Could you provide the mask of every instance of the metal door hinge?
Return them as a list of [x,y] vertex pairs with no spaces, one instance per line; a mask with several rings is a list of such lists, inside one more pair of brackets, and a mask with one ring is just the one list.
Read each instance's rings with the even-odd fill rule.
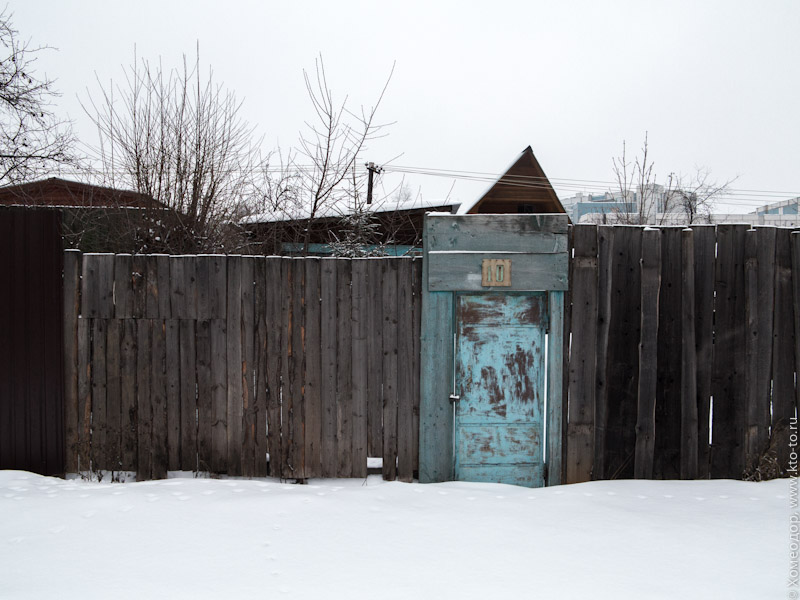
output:
[[454,403],[460,401],[460,395],[451,394],[449,397],[449,399],[450,403]]

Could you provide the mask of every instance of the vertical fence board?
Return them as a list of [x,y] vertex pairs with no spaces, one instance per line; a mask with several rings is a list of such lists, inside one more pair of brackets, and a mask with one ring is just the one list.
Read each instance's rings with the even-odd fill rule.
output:
[[[602,225],[597,227],[598,273],[597,322],[596,365],[595,409],[594,422],[594,460],[593,473],[596,479],[601,477],[605,470],[605,433],[607,418],[608,387],[606,379],[607,375],[607,357],[610,328],[611,294],[611,270],[613,246],[613,234],[612,227],[608,225]],[[569,332],[569,326],[564,330]]]
[[758,273],[759,269],[757,248],[758,240],[758,231],[750,228],[745,235],[745,247],[744,251],[745,267],[745,314],[746,324],[745,347],[745,425],[744,437],[745,469],[756,466],[761,448],[758,429],[758,401],[760,396],[758,388],[759,367],[757,354],[759,343],[758,312]]
[[124,321],[111,319],[107,321],[106,370],[106,434],[105,461],[108,470],[117,471],[121,469],[120,443],[121,437],[121,326]]
[[292,404],[290,410],[290,426],[292,430],[291,449],[293,476],[297,479],[305,479],[305,459],[304,422],[304,395],[305,373],[304,338],[304,315],[305,311],[304,300],[304,283],[305,275],[304,258],[292,259],[288,266],[291,270],[292,288],[291,357],[291,366],[290,379]]
[[[151,476],[155,479],[166,479],[169,463],[167,414],[167,381],[170,376],[166,371],[166,359],[167,337],[165,321],[161,319],[156,319],[151,321],[152,344],[151,349],[151,394],[152,434],[151,451],[152,455],[151,464]],[[160,289],[157,285],[152,285],[152,291],[157,297]],[[157,301],[154,311],[158,311]]]
[[413,348],[412,371],[413,382],[412,389],[413,416],[412,431],[412,459],[413,469],[418,478],[419,464],[419,437],[420,415],[420,384],[421,362],[421,309],[422,303],[421,299],[422,291],[422,260],[415,259],[412,263],[413,291],[414,298],[413,315]]
[[[212,371],[213,367],[211,345],[211,320],[206,318],[196,321],[196,358],[197,380],[197,413],[198,417],[197,444],[198,467],[200,471],[212,471],[212,430],[214,422],[214,415],[212,401]],[[207,304],[198,303],[198,315],[208,316]],[[207,261],[198,261],[198,276],[207,267],[201,267],[202,263]]]
[[[63,280],[64,308],[63,322],[64,336],[64,411],[65,433],[65,469],[67,473],[77,473],[79,469],[79,443],[78,426],[79,422],[78,399],[78,347],[77,328],[80,305],[80,276],[81,252],[76,250],[67,250],[64,255],[64,276]],[[10,435],[4,436],[5,454],[10,456]],[[3,318],[11,318],[10,311]]]
[[364,478],[367,474],[368,409],[367,405],[368,383],[368,338],[367,279],[368,259],[354,259],[352,263],[351,310],[352,362],[352,435],[351,439],[352,469],[350,476]]
[[383,415],[382,388],[383,383],[382,336],[382,259],[369,259],[367,263],[368,272],[367,305],[367,359],[368,363],[367,378],[367,403],[368,457],[382,457],[383,449],[382,426]]
[[270,257],[266,259],[265,270],[265,320],[267,331],[267,362],[266,366],[267,384],[267,447],[269,455],[269,474],[273,477],[282,477],[281,465],[283,464],[281,439],[281,384],[282,362],[281,350],[282,346],[281,335],[281,308],[283,296],[283,286],[281,276],[281,258]]
[[756,351],[757,369],[757,434],[756,446],[762,451],[768,444],[771,412],[772,378],[772,340],[775,287],[775,258],[776,228],[760,226],[757,230],[757,259],[758,267],[757,290],[757,317],[758,339]]
[[129,317],[134,318],[144,318],[146,315],[146,286],[147,264],[145,255],[135,255],[131,258],[130,269],[130,312]]
[[255,475],[262,478],[268,474],[267,451],[267,399],[268,395],[267,358],[266,294],[266,261],[264,257],[256,257],[254,265],[254,317],[255,321],[254,348],[255,373],[254,408],[256,416],[255,423]]
[[242,264],[243,256],[227,256],[227,359],[227,420],[228,474],[238,476],[242,474],[243,396],[242,373],[243,369],[242,350]]
[[249,477],[255,476],[256,433],[257,409],[255,402],[255,352],[254,269],[255,265],[254,258],[250,256],[243,256],[241,260],[241,315],[242,331],[241,335],[242,381],[242,426],[243,430],[242,453],[242,475]]
[[[167,375],[167,407],[166,411],[167,427],[168,469],[174,471],[180,469],[180,443],[181,437],[180,394],[182,374],[180,370],[180,321],[172,318],[165,321],[166,335],[166,347],[165,368]],[[166,288],[161,289],[170,289],[168,284]]]
[[638,479],[649,479],[653,476],[655,457],[656,427],[656,395],[658,379],[658,347],[660,339],[659,323],[660,319],[659,306],[661,298],[660,293],[662,286],[662,238],[661,231],[654,229],[644,229],[642,236],[641,263],[641,301],[638,392],[634,476]]
[[180,391],[181,437],[180,469],[187,471],[197,471],[197,421],[196,412],[197,408],[196,395],[196,347],[195,320],[184,319],[179,322],[179,341],[180,353],[179,357],[181,378]]
[[[780,426],[788,426],[789,420],[795,413],[795,353],[796,335],[795,328],[786,325],[794,322],[795,313],[793,302],[792,245],[791,239],[795,237],[791,230],[778,228],[776,236],[774,313],[773,334],[773,365],[772,426],[773,430]],[[790,451],[781,445],[778,450],[778,462],[785,465]]]
[[121,323],[120,356],[119,368],[120,372],[121,458],[120,469],[126,471],[133,471],[137,469],[138,428],[136,387],[137,381],[137,321],[132,319],[123,319]]
[[383,419],[384,428],[383,461],[382,471],[384,480],[395,480],[397,476],[397,421],[398,399],[398,357],[397,353],[398,343],[398,296],[397,292],[398,278],[398,261],[385,261],[383,265],[383,361],[384,386]]
[[414,348],[412,273],[412,259],[398,259],[397,284],[397,316],[398,320],[397,331],[398,341],[397,345],[398,355],[397,363],[398,375],[397,388],[398,392],[397,425],[397,477],[400,481],[411,482],[413,478],[413,453],[412,449],[413,437],[413,395],[412,390],[417,384],[413,374],[412,356]]
[[[92,322],[92,381],[91,385],[92,401],[91,433],[92,439],[92,463],[95,469],[108,470],[109,466],[106,457],[106,436],[108,423],[106,401],[107,401],[106,338],[108,320],[101,318],[94,318]],[[95,306],[99,313],[103,311],[102,306]]]
[[336,333],[337,313],[337,273],[336,269],[337,259],[326,258],[321,260],[320,291],[321,303],[320,312],[321,378],[320,401],[322,414],[321,431],[321,468],[323,477],[335,477],[338,469],[337,388],[337,337]]
[[82,267],[83,281],[81,296],[81,314],[87,318],[114,318],[114,254],[84,254]]
[[680,475],[681,415],[682,282],[681,227],[665,227],[660,229],[661,246],[661,281],[659,298],[657,360],[656,419],[655,449],[653,474],[656,479],[677,479]]
[[321,477],[321,456],[320,452],[322,413],[320,389],[321,375],[320,289],[320,260],[316,258],[308,258],[305,262],[305,379],[304,400],[305,432],[304,430],[305,477]]
[[114,256],[114,316],[118,319],[133,318],[133,294],[132,279],[133,259],[131,255],[127,254],[119,254]]
[[137,428],[137,481],[152,479],[152,430],[151,385],[152,378],[151,367],[151,350],[150,337],[151,321],[140,318],[136,323],[137,337],[136,348],[137,352],[136,371],[137,387],[136,402]]
[[[612,275],[612,299],[610,329],[615,333],[609,341],[607,362],[608,410],[606,429],[605,479],[628,478],[633,476],[638,383],[638,346],[640,338],[641,282],[639,259],[641,255],[641,228],[624,226],[614,228]],[[572,327],[574,332],[576,324],[573,316]],[[572,293],[574,304],[576,296]]]
[[227,337],[226,322],[222,317],[209,320],[210,355],[211,373],[211,451],[210,462],[213,473],[226,473],[228,469],[227,400],[226,384],[228,379],[227,372]]
[[711,476],[715,478],[740,478],[744,469],[743,424],[745,398],[744,394],[745,352],[744,273],[744,236],[748,226],[740,225],[718,225],[717,230],[718,249],[715,314],[715,353],[713,399],[713,437],[711,463]]
[[339,477],[349,477],[353,471],[352,437],[353,433],[352,356],[352,309],[351,274],[352,268],[351,261],[343,259],[336,259],[337,280],[337,364],[337,452],[338,458],[337,471]]
[[681,415],[680,438],[680,478],[685,479],[695,479],[698,475],[698,431],[697,360],[695,326],[695,279],[694,266],[695,262],[694,233],[693,229],[684,229],[681,233],[681,268],[682,272],[681,291]]
[[79,317],[77,327],[78,353],[78,415],[79,467],[82,472],[91,470],[91,419],[92,409],[91,376],[92,367],[91,356],[91,319]]
[[597,227],[593,225],[574,226],[573,292],[572,322],[573,326],[572,342],[573,354],[570,358],[569,404],[567,434],[567,483],[589,481],[592,477],[594,442],[593,434],[595,409],[597,320]]
[[712,226],[693,226],[695,289],[695,338],[697,373],[698,452],[697,460],[698,464],[697,478],[708,478],[710,463],[710,448],[709,444],[713,354],[713,320],[716,242],[716,229]]

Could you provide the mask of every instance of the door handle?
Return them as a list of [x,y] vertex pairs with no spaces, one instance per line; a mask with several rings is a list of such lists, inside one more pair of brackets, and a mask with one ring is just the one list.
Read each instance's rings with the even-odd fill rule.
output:
[[449,397],[449,398],[450,403],[454,403],[453,404],[461,400],[460,395],[451,394]]

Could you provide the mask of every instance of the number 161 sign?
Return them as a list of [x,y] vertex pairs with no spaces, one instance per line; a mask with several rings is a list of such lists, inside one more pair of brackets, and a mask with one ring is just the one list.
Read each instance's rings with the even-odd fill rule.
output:
[[484,259],[482,262],[482,287],[511,287],[511,259]]

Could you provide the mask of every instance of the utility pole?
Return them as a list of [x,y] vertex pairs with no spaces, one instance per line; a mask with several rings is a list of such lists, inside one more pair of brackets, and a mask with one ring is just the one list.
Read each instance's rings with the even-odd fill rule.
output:
[[370,162],[365,164],[366,167],[369,173],[368,177],[367,204],[368,205],[372,204],[373,186],[374,174],[378,173],[379,175],[383,170],[380,166],[376,167],[375,162]]

